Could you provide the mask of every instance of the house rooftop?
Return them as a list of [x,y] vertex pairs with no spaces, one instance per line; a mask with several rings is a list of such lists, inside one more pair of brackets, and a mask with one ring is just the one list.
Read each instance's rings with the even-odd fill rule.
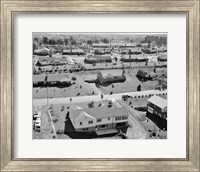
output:
[[65,81],[70,81],[70,78],[68,74],[61,75],[59,74],[47,74],[49,75],[33,75],[33,82],[41,82],[45,81],[46,76],[47,76],[47,81],[51,82],[56,81],[64,82]]
[[101,70],[103,71],[99,71],[103,77],[108,76],[106,75],[118,76],[122,76],[123,70],[111,70],[113,71]]
[[88,115],[93,117],[97,119],[102,118],[100,119],[105,118],[112,117],[123,116],[127,116],[129,115],[127,110],[123,107],[117,108],[99,107],[96,107],[94,108],[79,109],[73,110],[72,109],[70,117],[74,120],[76,120],[77,117],[83,112]]
[[166,107],[167,107],[167,100],[155,95],[153,96],[147,100],[149,102],[161,108],[162,109]]

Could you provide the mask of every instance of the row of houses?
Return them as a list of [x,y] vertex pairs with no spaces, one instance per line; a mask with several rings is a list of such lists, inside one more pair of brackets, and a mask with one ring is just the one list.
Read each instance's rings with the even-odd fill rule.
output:
[[33,75],[33,87],[48,87],[46,86],[51,87],[67,87],[71,85],[72,84],[70,76],[67,74],[63,75],[55,74],[51,74],[49,75]]
[[167,55],[165,55],[159,56],[161,55],[153,56],[155,55],[151,56],[138,56],[140,55],[136,56],[126,55],[122,55],[121,60],[123,62],[167,62]]
[[101,55],[103,56],[99,55],[88,55],[90,56],[86,56],[85,60],[84,58],[84,63],[92,64],[95,63],[101,63],[105,62],[108,63],[112,62],[112,59],[110,55]]
[[65,49],[64,51],[63,49],[62,55],[76,55],[80,56],[81,55],[85,55],[85,51],[82,49]]

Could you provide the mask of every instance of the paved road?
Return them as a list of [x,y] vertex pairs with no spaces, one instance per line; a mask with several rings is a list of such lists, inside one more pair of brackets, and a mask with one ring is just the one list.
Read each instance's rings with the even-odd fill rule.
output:
[[[155,90],[148,90],[146,91],[136,92],[118,93],[110,95],[111,94],[106,94],[104,95],[104,99],[111,100],[121,99],[122,95],[128,94],[134,97],[135,96],[145,96],[151,94],[166,94],[167,92],[167,90],[163,91]],[[97,101],[101,101],[101,95],[93,95],[89,96],[82,96],[72,97],[72,103],[83,102]],[[61,104],[70,103],[70,97],[64,97],[62,98],[56,98],[48,99],[48,104]],[[44,99],[33,99],[33,105],[38,106],[47,105],[47,100],[46,98]]]

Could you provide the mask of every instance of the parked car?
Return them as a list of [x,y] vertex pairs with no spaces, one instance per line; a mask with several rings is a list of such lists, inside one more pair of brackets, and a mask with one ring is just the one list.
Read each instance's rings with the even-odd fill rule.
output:
[[125,101],[129,98],[134,98],[129,94],[124,94],[126,95],[122,95],[122,99]]

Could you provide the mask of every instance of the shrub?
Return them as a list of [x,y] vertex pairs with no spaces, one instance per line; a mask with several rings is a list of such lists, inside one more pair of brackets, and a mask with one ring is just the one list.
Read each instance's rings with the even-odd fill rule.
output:
[[76,81],[78,79],[74,76],[73,75],[71,79],[74,81]]
[[64,130],[62,129],[58,129],[56,132],[56,134],[60,135],[63,134],[64,134]]

